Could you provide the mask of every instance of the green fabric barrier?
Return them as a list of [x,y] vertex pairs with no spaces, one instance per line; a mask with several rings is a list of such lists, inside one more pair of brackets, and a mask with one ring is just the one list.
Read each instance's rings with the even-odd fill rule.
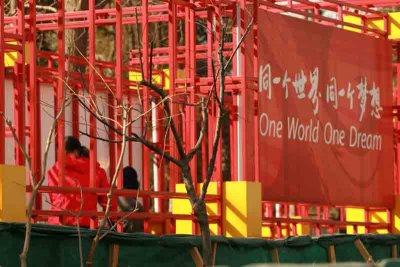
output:
[[327,250],[317,244],[314,239],[308,236],[302,236],[298,237],[290,237],[285,240],[285,244],[279,251],[280,262],[285,263],[322,263],[327,262],[328,254]]
[[[394,235],[332,235],[313,238],[308,236],[292,237],[282,240],[267,240],[256,238],[227,238],[220,236],[212,236],[212,242],[217,244],[216,265],[241,266],[254,263],[272,263],[271,251],[275,248],[279,250],[280,263],[328,263],[328,253],[330,244],[335,246],[336,258],[338,262],[346,262],[353,261],[364,262],[354,243],[357,238],[361,240],[375,261],[391,258],[392,245],[396,244],[400,250],[400,236]],[[174,235],[156,236],[142,233],[128,234],[111,232],[99,243],[94,262],[94,266],[108,266],[109,258],[109,248],[111,244],[119,244],[118,266],[177,266],[182,267],[195,266],[189,251],[196,246],[201,253],[201,237],[188,235]],[[32,228],[32,236],[28,262],[29,266],[80,266],[78,234],[74,227],[64,227],[41,224],[34,224]],[[22,250],[25,232],[25,226],[21,224],[0,223],[0,266],[19,266],[19,254]],[[96,231],[81,229],[81,234],[83,253],[83,258],[85,259]]]
[[[27,260],[28,266],[80,266],[79,246],[78,235],[76,229],[71,227],[62,227],[37,224],[32,226],[31,242]],[[20,262],[19,255],[22,250],[25,236],[25,227],[21,224],[8,224],[0,223],[0,266],[20,266]],[[94,262],[94,266],[108,266],[103,264],[108,262],[108,245],[105,243],[100,243],[96,252],[96,256]],[[81,235],[83,255],[87,255],[92,241],[92,237],[96,234],[92,231],[81,229]]]
[[133,266],[154,266],[177,267],[175,266],[184,267],[194,267],[193,261],[190,255],[190,247],[186,246],[179,247],[170,247],[164,246],[160,244],[156,244],[152,246],[148,246],[132,245],[124,244],[119,246],[119,251],[118,266],[124,267]]
[[390,258],[391,256],[391,246],[394,244],[400,244],[400,241],[398,236],[392,235],[360,235],[359,237],[361,241],[362,241],[374,260],[377,261]]

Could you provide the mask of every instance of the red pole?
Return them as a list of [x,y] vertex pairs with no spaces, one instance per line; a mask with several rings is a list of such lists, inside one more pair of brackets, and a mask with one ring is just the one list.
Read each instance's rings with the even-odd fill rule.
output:
[[[64,31],[65,27],[64,20],[64,16],[65,12],[64,7],[64,0],[58,0],[58,10],[57,14],[58,32],[58,77],[59,77],[57,85],[56,100],[57,98],[56,104],[57,103],[56,107],[57,113],[62,109],[62,104],[64,99],[65,65],[65,38]],[[62,114],[57,124],[57,144],[58,142],[57,151],[57,160],[59,164],[59,168],[61,180],[61,186],[64,186],[64,159],[65,155],[64,150],[64,137],[65,133],[64,114]]]
[[[142,0],[142,49],[143,53],[142,57],[144,72],[144,77],[146,80],[150,78],[149,71],[149,47],[148,24],[148,0]],[[143,158],[142,156],[143,168],[143,190],[150,190],[150,166],[149,162],[150,156],[149,150],[144,146],[142,148]],[[144,109],[145,111],[149,110],[150,105],[149,102],[149,96],[148,89],[143,87],[143,97]],[[149,210],[150,205],[149,200],[145,199],[143,203],[145,210]],[[148,118],[148,116],[143,116],[142,123],[143,127],[147,127],[146,121]],[[148,221],[145,221],[144,230],[145,232],[149,232],[149,225]]]
[[[222,176],[222,158],[221,154],[222,148],[222,132],[220,138],[218,145],[218,149],[216,159],[216,164],[214,170],[213,177],[212,181],[219,181],[221,185],[223,181]],[[216,30],[215,47],[215,51],[218,51],[219,47],[218,41],[221,42],[223,37],[221,32],[222,28],[221,22],[222,16],[220,7],[219,6],[215,8],[216,18]],[[213,101],[213,130],[212,134],[214,135],[217,125],[217,103]],[[221,83],[217,82],[217,91],[219,95],[220,88],[220,84]],[[212,135],[211,144],[213,141],[215,136],[213,136]],[[218,57],[218,54],[215,55]]]
[[[24,9],[25,9],[23,1],[17,1],[18,19],[18,30],[17,28],[18,33],[21,37],[21,49],[18,55],[17,63],[14,68],[14,79],[15,83],[14,96],[15,101],[14,114],[14,121],[17,135],[23,147],[25,147],[25,57],[25,26]],[[15,145],[16,165],[25,165],[25,160],[23,152],[19,148],[17,143],[15,141]]]
[[[89,23],[89,32],[88,30],[89,38],[89,92],[92,98],[96,100],[95,77],[95,17],[95,0],[89,0],[89,17],[88,15]],[[96,168],[97,146],[95,138],[90,138],[90,186],[95,188],[96,172]],[[92,115],[90,115],[90,136],[96,136],[96,118]]]
[[[157,160],[158,174],[156,178],[158,181],[157,180],[158,187],[155,191],[165,191],[165,174],[164,176],[165,168],[165,163],[164,165],[165,160],[160,155]],[[164,112],[159,108],[158,107],[156,111],[157,115],[157,118],[155,127],[157,127],[157,142],[162,145],[163,147],[166,141],[165,138],[164,125],[162,120],[159,119],[164,116]],[[161,199],[157,199],[159,207],[159,212],[164,212],[165,210],[165,201]]]
[[[253,47],[253,73],[254,77],[258,77],[258,0],[254,0],[253,5],[253,38],[254,42]],[[257,112],[255,112],[254,117],[254,123],[255,127],[254,132],[254,146],[255,150],[254,152],[255,176],[255,181],[258,182],[260,181],[259,172],[259,149],[258,151],[259,145],[258,124],[258,108],[255,104],[254,108]],[[255,103],[258,103],[258,93],[254,94],[255,99]]]
[[[170,81],[170,95],[173,97],[175,94],[176,78],[177,72],[176,68],[177,48],[176,23],[176,6],[173,1],[168,1],[169,15],[169,25],[168,23],[169,29],[168,28],[169,36],[169,55],[170,55],[169,59]],[[170,163],[170,181],[169,188],[170,192],[175,192],[175,185],[177,181],[179,174],[179,168],[172,163]],[[178,154],[176,146],[171,134],[169,138],[170,140],[170,152],[172,156],[178,158]],[[174,115],[178,113],[178,107],[172,104],[172,115],[174,120],[177,121]],[[179,123],[174,124],[179,126]]]
[[[148,30],[148,0],[143,0],[142,3],[142,51],[143,55],[142,56],[143,66],[144,78],[147,80],[149,77],[149,66],[148,62],[149,56],[148,41],[149,43]],[[148,149],[143,145],[143,162],[144,166],[143,167],[144,189],[147,190],[150,188],[149,165],[148,163],[149,153]],[[149,108],[149,96],[147,88],[142,88],[143,94],[144,109],[146,112]],[[146,115],[143,120],[149,119]],[[144,121],[143,126],[146,127],[146,123]]]
[[[189,30],[190,52],[190,83],[191,87],[190,94],[190,102],[195,104],[195,94],[197,93],[196,82],[196,18],[195,9],[191,7],[189,14],[189,24],[190,32]],[[187,140],[188,144],[186,147],[186,151],[187,151],[193,148],[196,142],[197,136],[197,128],[196,111],[194,107],[189,107],[189,121],[185,122],[189,125],[189,129],[186,129],[189,135]],[[190,163],[191,171],[194,183],[195,189],[197,185],[197,156],[195,155]],[[194,4],[194,0],[190,2]]]
[[[115,143],[111,142],[109,144],[109,159],[110,157],[109,166],[109,174],[111,178],[114,173],[115,173],[115,152],[116,148]],[[109,93],[108,96],[108,114],[109,118],[115,119],[114,108],[113,108],[115,101],[113,94]],[[113,131],[109,131],[109,139],[111,140],[115,140],[115,132]],[[110,124],[114,126],[116,125],[111,121]]]
[[[72,116],[72,132],[74,137],[79,138],[79,125],[80,127],[79,120],[79,103],[77,98],[75,96],[72,100],[72,110],[71,108]],[[77,87],[75,87],[75,91],[78,95],[79,93],[79,88]]]
[[[30,55],[29,60],[29,79],[28,83],[29,89],[29,118],[30,130],[29,134],[30,146],[30,156],[32,160],[32,167],[36,182],[40,179],[41,169],[41,147],[40,142],[41,138],[40,111],[40,89],[38,86],[36,68],[36,62],[37,58],[36,53],[36,0],[29,0],[29,23],[30,23],[28,39],[29,51]],[[41,195],[39,194],[36,199],[36,208],[41,209],[42,200],[41,199]]]
[[[95,13],[95,0],[89,0],[89,32],[88,30],[89,38],[89,93],[95,102],[96,100],[95,75]],[[97,161],[97,141],[94,137],[96,136],[96,118],[92,113],[90,116],[90,135],[92,136],[90,139],[90,168],[89,172],[90,180],[90,187],[96,187]],[[96,221],[91,219],[90,222],[90,228],[94,229],[96,226]],[[94,108],[91,109],[94,111]]]
[[[4,61],[4,3],[0,5],[0,112],[5,112],[5,94]],[[4,164],[5,162],[5,123],[3,118],[1,118],[0,121],[0,164]]]
[[[122,0],[116,0],[115,4],[116,12],[116,28],[115,26],[116,32],[116,70],[115,74],[116,82],[116,95],[117,105],[123,104],[123,87],[122,89],[123,83],[123,59],[122,50],[123,46],[122,37]],[[117,184],[118,188],[123,188],[123,183],[122,170],[123,166],[121,166],[118,175],[118,180]],[[122,152],[122,147],[119,142],[117,145],[117,154],[119,158]],[[122,117],[117,115],[117,121],[122,122]]]
[[[133,166],[133,146],[132,142],[129,142],[128,145],[128,164],[129,166]],[[132,97],[130,93],[131,92],[128,92],[127,97],[127,99],[130,107],[133,104]],[[133,123],[128,129],[128,134],[129,136],[132,135],[132,131]],[[131,111],[128,115],[128,120],[131,121],[132,119],[132,113]]]

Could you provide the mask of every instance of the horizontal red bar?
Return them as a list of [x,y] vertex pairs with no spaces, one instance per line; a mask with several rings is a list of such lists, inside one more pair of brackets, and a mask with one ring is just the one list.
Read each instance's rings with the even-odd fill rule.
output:
[[[106,188],[93,188],[85,187],[81,188],[71,187],[56,187],[42,186],[39,190],[40,193],[73,193],[80,194],[82,189],[82,193],[94,193],[100,195],[106,195],[110,190]],[[139,190],[139,197],[148,198],[163,198],[170,199],[174,198],[179,199],[188,199],[188,195],[185,193],[165,192],[147,191]],[[137,190],[117,189],[113,192],[115,196],[130,196],[137,197]],[[210,195],[208,194],[205,199],[208,201],[219,201],[222,197],[218,195]],[[26,190],[28,192],[32,192],[32,187],[27,185]]]

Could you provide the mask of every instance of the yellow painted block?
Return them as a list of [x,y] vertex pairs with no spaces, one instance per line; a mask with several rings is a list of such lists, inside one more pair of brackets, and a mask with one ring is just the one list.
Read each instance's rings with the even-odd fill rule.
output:
[[392,213],[392,233],[397,234],[399,234],[400,232],[400,196],[395,196],[395,205],[394,210],[393,208],[391,215]]
[[[373,212],[369,212],[369,221],[373,223],[388,223],[388,219],[387,212],[383,211],[371,211]],[[371,229],[370,233],[383,234],[388,234],[388,230],[386,229]]]
[[[172,213],[175,214],[181,214],[190,215],[192,212],[191,204],[190,204],[189,200],[185,199],[172,199]],[[186,220],[176,220],[176,234],[192,234],[192,221]],[[176,184],[175,188],[176,192],[186,192],[186,190],[184,184]]]
[[[162,86],[165,90],[169,90],[170,86],[169,77],[169,69],[165,69],[161,71],[163,73],[153,74],[152,77],[152,82],[155,84],[159,86]],[[129,80],[131,81],[138,82],[142,81],[142,76],[141,72],[140,72],[133,71],[129,72]],[[134,88],[132,89],[137,89],[135,88]]]
[[272,234],[271,227],[267,226],[262,226],[262,230],[261,237],[266,238],[271,238],[272,236]]
[[[172,210],[173,214],[185,214],[189,215],[193,212],[189,201],[184,199],[172,199]],[[176,234],[193,234],[192,227],[192,221],[188,220],[176,220]],[[218,204],[213,201],[212,203],[206,203],[206,207],[207,209],[208,215],[218,215]],[[208,189],[208,194],[217,194],[218,187],[216,182],[210,182]],[[218,223],[210,223],[210,231],[212,235],[218,235]],[[176,192],[186,192],[184,184],[176,184]],[[202,187],[202,184],[198,184],[198,191],[199,193]],[[198,227],[196,232],[200,232]]]
[[25,167],[17,166],[4,165],[0,165],[0,222],[26,222],[26,178]]
[[[311,233],[311,228],[309,224],[305,224],[299,223],[297,224],[296,225],[296,229],[297,235],[310,235]],[[292,216],[291,218],[297,219],[301,219],[301,217],[299,216]],[[290,233],[293,235],[294,235],[294,233]]]
[[[206,206],[208,215],[218,215],[218,203],[217,203],[214,201],[210,203],[206,203]],[[218,183],[216,182],[210,182],[209,186],[208,187],[208,194],[217,194],[218,192]],[[212,235],[217,235],[218,233],[218,224],[216,223],[210,223],[210,231]],[[199,184],[198,192],[201,192],[202,184]]]
[[[343,16],[343,21],[346,22],[351,23],[357,25],[362,25],[362,21],[360,17],[354,16],[347,15]],[[347,26],[344,26],[343,29],[350,31],[361,33],[361,31],[360,29]]]
[[[13,67],[17,61],[18,59],[18,52],[6,52],[4,55],[4,66],[7,67]],[[29,62],[29,52],[27,44],[25,47],[25,63]],[[17,45],[17,42],[8,42],[8,44],[15,45]]]
[[261,237],[262,216],[261,215],[261,184],[254,182],[224,182],[223,199],[223,207],[224,215],[223,219],[224,227],[224,235],[228,237]]
[[[400,39],[400,12],[392,12],[394,13],[389,13],[388,26],[389,35],[389,39]],[[365,22],[368,28],[373,29],[384,30],[384,23],[383,19],[380,19],[373,18],[369,19],[365,19],[367,20]],[[346,22],[352,23],[358,25],[362,25],[362,21],[360,17],[352,16],[344,16],[343,20]],[[344,29],[356,32],[361,32],[361,30],[356,28],[345,26]]]
[[[152,82],[155,84],[159,86],[163,86],[164,90],[169,90],[170,88],[170,73],[169,69],[164,69],[160,71],[162,73],[154,73],[152,76]],[[130,81],[139,82],[143,79],[142,78],[141,72],[135,71],[131,71],[128,76],[129,80]],[[185,77],[185,73],[183,69],[178,69],[177,72],[177,78],[183,79]],[[130,89],[135,89],[136,91],[136,88],[132,88]]]
[[[349,222],[365,222],[365,213],[364,209],[358,208],[347,208],[345,209],[346,221]],[[358,235],[359,234],[367,232],[364,230],[366,230],[364,226],[357,226]],[[347,226],[347,234],[354,234],[354,231],[353,226]]]

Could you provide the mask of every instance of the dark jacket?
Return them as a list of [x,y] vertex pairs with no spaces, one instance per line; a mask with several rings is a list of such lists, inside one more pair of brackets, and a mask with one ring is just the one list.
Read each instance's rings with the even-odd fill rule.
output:
[[[132,212],[136,209],[138,210],[134,212],[144,212],[144,210],[143,206],[136,198],[126,197],[119,197],[117,201],[118,201],[118,205],[122,212]],[[126,219],[124,222],[124,232],[130,233],[137,232],[144,232],[144,220],[142,219]]]

